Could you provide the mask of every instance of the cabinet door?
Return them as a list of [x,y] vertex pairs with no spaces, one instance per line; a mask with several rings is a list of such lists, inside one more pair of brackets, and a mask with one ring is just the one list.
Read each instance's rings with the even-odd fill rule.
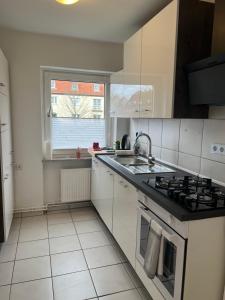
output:
[[111,81],[110,88],[110,116],[113,117],[124,117],[126,116],[125,103],[125,95],[124,76],[124,72],[122,71],[120,71],[116,73],[112,75],[111,74],[111,78],[110,83]]
[[127,117],[137,118],[140,117],[140,103],[141,81],[140,77],[141,73],[141,50],[142,34],[142,30],[140,30],[137,32],[124,43],[124,75],[125,95],[126,109]]
[[140,117],[145,118],[171,118],[173,114],[174,83],[175,71],[176,44],[177,32],[178,1],[174,0],[154,17],[143,27],[142,40],[142,52],[141,75],[141,110]]
[[114,174],[109,168],[105,167],[103,168],[102,169],[101,176],[101,180],[99,188],[101,189],[101,195],[99,199],[99,212],[105,224],[112,233],[112,215],[113,209],[114,189]]
[[133,267],[135,267],[136,238],[137,220],[137,194],[136,189],[121,177],[117,176],[115,182],[114,200],[113,211],[113,234],[118,243],[125,254],[129,260]]
[[114,190],[114,173],[107,167],[95,158],[92,161],[92,169],[91,192],[91,199],[93,204],[106,225],[111,232],[112,230],[112,212],[113,208]]
[[0,50],[0,93],[4,94],[5,95],[9,95],[9,82],[8,67],[8,63],[1,49]]
[[4,228],[5,240],[7,240],[8,235],[10,228],[13,215],[14,198],[13,189],[13,170],[12,165],[13,161],[12,156],[12,144],[11,127],[10,112],[10,108],[9,97],[0,93],[0,122],[1,126],[0,139],[0,154],[1,164],[2,192],[3,204],[4,224]]

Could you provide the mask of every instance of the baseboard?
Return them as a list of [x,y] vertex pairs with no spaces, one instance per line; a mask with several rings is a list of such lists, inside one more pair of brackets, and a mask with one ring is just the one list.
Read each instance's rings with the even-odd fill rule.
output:
[[54,203],[42,206],[43,207],[30,208],[26,208],[14,209],[14,217],[28,216],[32,216],[39,215],[46,213],[48,211],[66,210],[93,206],[90,200],[87,200],[87,201],[67,203]]

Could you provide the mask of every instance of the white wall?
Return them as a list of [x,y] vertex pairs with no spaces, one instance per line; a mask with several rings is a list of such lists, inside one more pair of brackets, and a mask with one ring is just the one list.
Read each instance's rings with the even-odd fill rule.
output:
[[15,187],[16,209],[38,208],[43,206],[43,173],[41,135],[41,100],[40,77],[40,66],[48,66],[109,71],[116,71],[120,69],[122,65],[122,44],[105,43],[53,36],[37,34],[33,34],[0,28],[0,46],[9,61],[11,86],[12,111],[13,131],[13,138],[16,163],[22,165],[22,170],[17,170],[15,174]]
[[152,139],[153,149],[153,155],[157,158],[161,159],[165,161],[202,175],[212,178],[225,184],[225,156],[220,154],[211,154],[211,144],[225,144],[225,120],[182,119],[154,119],[150,120],[146,119],[131,119],[131,139],[134,144],[135,132],[142,131],[149,134]]

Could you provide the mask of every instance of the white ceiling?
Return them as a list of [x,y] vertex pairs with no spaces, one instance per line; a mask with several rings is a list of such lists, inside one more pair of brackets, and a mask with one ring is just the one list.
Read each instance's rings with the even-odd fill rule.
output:
[[0,0],[0,26],[8,27],[14,29],[25,31],[75,37],[102,41],[123,42],[139,28],[153,15],[166,4],[171,0],[81,0],[77,4],[70,6],[64,6],[57,3],[53,0]]

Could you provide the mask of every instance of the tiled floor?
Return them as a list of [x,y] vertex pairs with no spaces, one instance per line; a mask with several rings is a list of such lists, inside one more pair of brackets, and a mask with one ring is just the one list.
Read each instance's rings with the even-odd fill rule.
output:
[[140,282],[127,262],[126,259],[99,218],[93,208],[80,208],[61,212],[51,212],[46,215],[42,215],[29,217],[15,218],[13,223],[8,241],[4,244],[0,244],[0,300],[62,300],[78,300],[89,299],[112,300],[146,300],[150,298]]

